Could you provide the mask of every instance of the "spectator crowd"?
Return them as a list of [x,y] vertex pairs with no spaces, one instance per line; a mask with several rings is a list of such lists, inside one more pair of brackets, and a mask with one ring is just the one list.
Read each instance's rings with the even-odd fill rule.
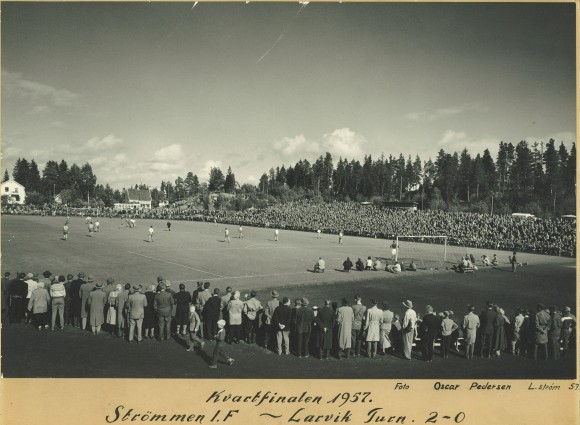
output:
[[498,357],[505,353],[522,356],[557,360],[575,346],[576,319],[570,307],[545,306],[539,302],[533,311],[520,306],[509,316],[502,307],[489,301],[479,316],[475,311],[475,306],[468,306],[461,315],[449,310],[436,311],[431,305],[425,306],[423,314],[418,314],[411,299],[397,302],[393,311],[388,301],[363,300],[359,294],[336,301],[328,299],[316,306],[305,297],[292,300],[273,290],[267,300],[259,300],[256,290],[244,295],[228,286],[224,292],[207,282],[198,282],[196,289],[190,294],[181,283],[175,292],[169,281],[160,276],[154,284],[119,284],[111,277],[103,283],[84,273],[53,276],[49,270],[41,274],[18,272],[13,276],[6,271],[2,280],[2,321],[11,325],[30,324],[40,331],[64,329],[67,325],[97,334],[107,332],[131,343],[151,339],[180,342],[190,351],[200,350],[208,341],[215,341],[210,367],[215,368],[220,357],[229,365],[234,360],[223,352],[224,344],[257,344],[282,356],[292,354],[298,357],[314,357],[319,359],[388,356],[409,360],[418,355],[426,362],[431,362],[436,350],[444,360],[453,352],[471,359],[475,354],[484,357]]

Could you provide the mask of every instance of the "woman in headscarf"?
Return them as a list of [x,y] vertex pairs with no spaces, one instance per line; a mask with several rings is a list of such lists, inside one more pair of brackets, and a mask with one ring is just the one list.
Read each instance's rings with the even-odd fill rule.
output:
[[144,338],[148,338],[155,339],[155,330],[156,320],[154,310],[154,301],[156,293],[156,284],[151,284],[148,288],[144,295],[146,296],[147,301],[147,305],[144,310],[143,330]]
[[244,304],[240,299],[240,291],[235,291],[232,298],[228,303],[227,308],[229,324],[230,334],[230,341],[237,344],[241,338],[242,312]]

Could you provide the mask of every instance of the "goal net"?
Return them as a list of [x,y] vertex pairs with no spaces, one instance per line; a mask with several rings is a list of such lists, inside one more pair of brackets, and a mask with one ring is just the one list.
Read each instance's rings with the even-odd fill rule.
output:
[[403,268],[407,268],[411,262],[414,262],[418,269],[443,269],[454,262],[454,255],[449,252],[448,237],[443,235],[404,235],[397,236],[393,242],[389,244],[388,257],[393,262],[393,253],[397,261],[401,262]]

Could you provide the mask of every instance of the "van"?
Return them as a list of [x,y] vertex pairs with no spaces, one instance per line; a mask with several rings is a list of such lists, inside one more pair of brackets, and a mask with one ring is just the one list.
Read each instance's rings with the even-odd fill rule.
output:
[[536,218],[533,214],[525,213],[512,213],[512,217],[526,219],[534,219]]

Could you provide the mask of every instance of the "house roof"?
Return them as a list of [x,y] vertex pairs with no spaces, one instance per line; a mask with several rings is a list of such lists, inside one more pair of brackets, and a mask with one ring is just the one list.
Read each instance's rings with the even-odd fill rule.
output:
[[24,186],[16,181],[12,179],[2,182],[2,185],[9,184],[14,185],[14,184],[19,186],[23,188],[24,188]]
[[152,200],[150,191],[148,190],[131,189],[127,189],[127,193],[128,201],[143,201],[148,202]]

